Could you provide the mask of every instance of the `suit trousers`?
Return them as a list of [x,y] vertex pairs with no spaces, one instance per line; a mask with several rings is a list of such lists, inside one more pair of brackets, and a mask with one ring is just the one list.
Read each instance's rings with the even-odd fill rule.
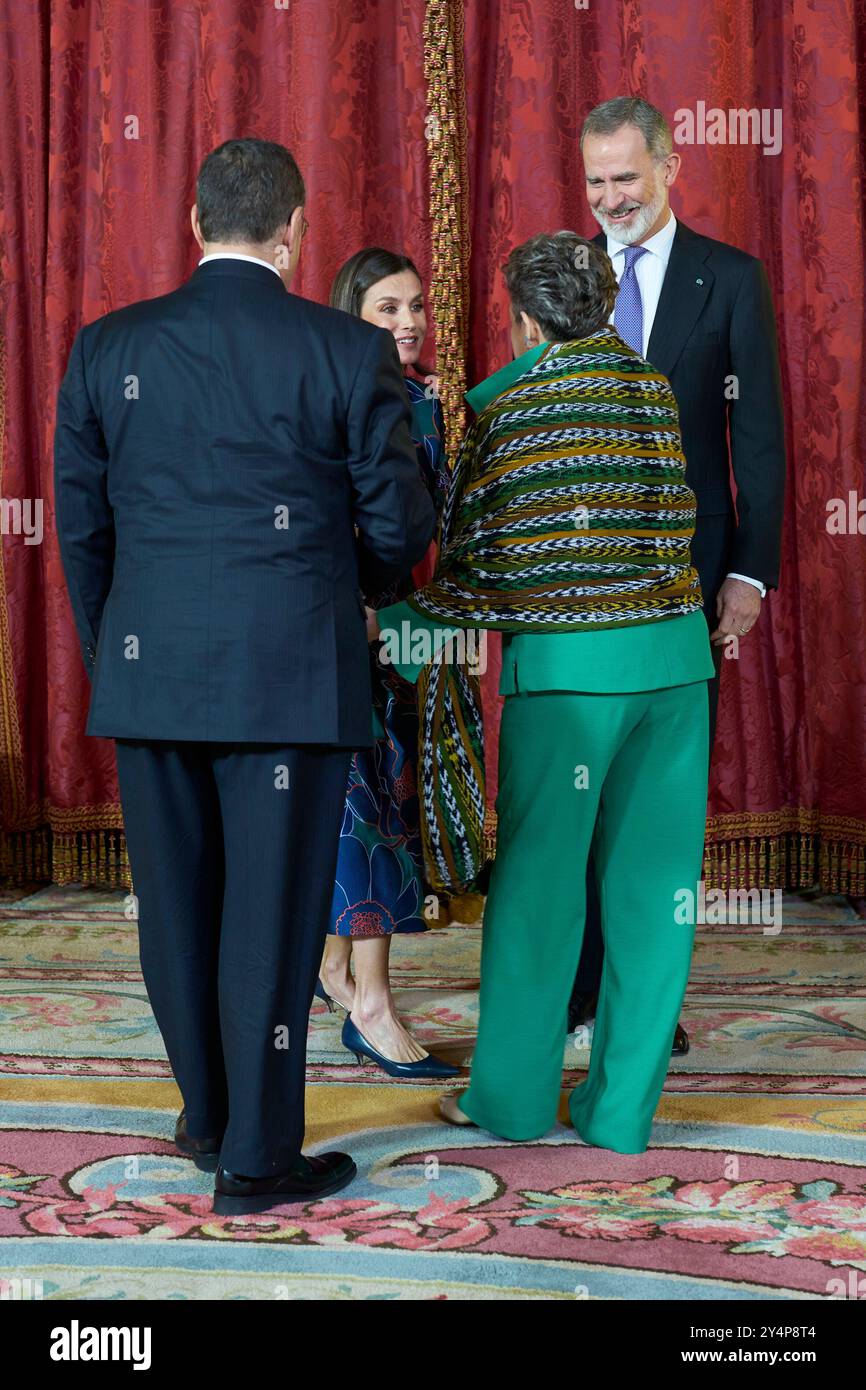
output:
[[116,740],[118,777],[138,915],[141,966],[150,1002],[184,1103],[191,1137],[225,1134],[219,1159],[231,1172],[265,1177],[289,1167],[300,1153],[304,1134],[304,1090],[308,1016],[327,930],[350,751],[331,747],[132,740]]
[[[587,1079],[571,1094],[569,1114],[585,1142],[626,1153],[644,1151],[669,1063],[671,1040],[687,985],[695,925],[677,921],[677,890],[695,889],[701,871],[707,794],[707,681],[680,686],[630,694],[538,693],[506,697],[501,725],[497,848],[483,924],[479,1026],[469,1086],[459,1105],[481,1127],[510,1140],[535,1139],[550,1129],[557,1117],[567,1025],[567,1007],[583,937],[587,858],[593,844],[605,948],[599,1003]],[[574,773],[585,766],[589,785]]]

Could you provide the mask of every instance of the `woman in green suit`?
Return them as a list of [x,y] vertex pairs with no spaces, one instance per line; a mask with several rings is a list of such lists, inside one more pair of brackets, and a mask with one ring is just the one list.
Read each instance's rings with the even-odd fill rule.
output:
[[[695,926],[679,921],[682,889],[694,889],[701,873],[708,772],[707,680],[714,674],[699,584],[690,556],[696,501],[686,482],[676,406],[669,384],[608,325],[618,285],[605,252],[570,232],[535,237],[512,253],[504,269],[511,298],[513,362],[467,395],[477,415],[461,449],[444,515],[439,568],[428,586],[376,615],[386,654],[408,678],[421,677],[423,747],[420,779],[428,871],[436,886],[462,887],[479,868],[484,766],[477,690],[459,657],[461,629],[488,627],[503,632],[497,846],[483,925],[479,1029],[468,1090],[441,1100],[443,1117],[516,1140],[538,1138],[554,1124],[558,1110],[570,988],[582,946],[586,861],[593,844],[606,952],[588,1076],[570,1095],[570,1119],[585,1142],[630,1154],[646,1149],[689,973]],[[426,632],[437,659],[421,668],[417,663],[419,627]]]

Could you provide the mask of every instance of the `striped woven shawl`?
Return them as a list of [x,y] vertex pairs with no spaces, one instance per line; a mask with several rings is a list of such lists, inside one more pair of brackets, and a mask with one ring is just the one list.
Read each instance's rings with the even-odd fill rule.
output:
[[[478,415],[460,449],[443,518],[437,570],[430,583],[407,600],[416,611],[450,626],[494,628],[508,633],[595,630],[663,620],[702,608],[702,595],[689,550],[695,523],[695,496],[687,485],[676,403],[668,381],[607,326],[581,341],[550,345],[533,364]],[[419,682],[422,834],[428,876],[433,887],[458,892],[471,884],[483,865],[484,781],[483,737],[478,679],[452,658],[454,643],[426,669]]]

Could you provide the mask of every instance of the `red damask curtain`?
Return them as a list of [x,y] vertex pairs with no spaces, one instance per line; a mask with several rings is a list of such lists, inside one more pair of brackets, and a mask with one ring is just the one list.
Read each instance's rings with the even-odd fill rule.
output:
[[88,692],[61,571],[50,503],[54,404],[73,337],[79,325],[128,302],[169,291],[189,276],[199,256],[188,226],[197,168],[207,151],[232,135],[277,139],[293,150],[306,180],[309,229],[295,290],[323,301],[343,260],[366,243],[404,248],[429,277],[430,245],[422,4],[393,0],[346,5],[297,0],[285,5],[247,0],[66,0],[38,5],[18,3],[6,6],[2,32],[4,82],[0,100],[0,166],[3,172],[2,253],[5,335],[3,497],[45,498],[45,542],[35,546],[12,534],[3,537],[2,650],[2,873],[112,881],[126,870],[112,742],[83,738]]
[[[829,534],[827,524],[830,499],[866,498],[864,367],[864,117],[866,113],[866,9],[852,0],[592,0],[586,5],[491,0],[466,6],[466,83],[472,267],[468,378],[473,381],[510,359],[507,297],[499,270],[510,248],[539,230],[571,229],[592,236],[599,228],[587,211],[579,149],[580,124],[592,105],[618,94],[641,94],[672,118],[677,110],[756,108],[782,112],[782,151],[766,155],[753,145],[676,145],[684,164],[671,196],[675,214],[701,233],[735,244],[764,260],[775,298],[785,396],[789,470],[781,583],[736,661],[725,661],[711,786],[706,877],[720,886],[821,882],[828,889],[866,892],[866,540],[862,534]],[[491,669],[486,688],[488,722],[495,723],[497,673]],[[495,768],[495,740],[487,739],[491,774]]]
[[[705,106],[782,109],[784,138],[777,156],[751,146],[685,146],[674,211],[698,230],[732,242],[763,258],[774,290],[782,353],[790,463],[782,587],[767,603],[758,631],[724,673],[708,832],[708,875],[717,882],[821,883],[828,888],[866,892],[865,539],[827,531],[830,500],[864,497],[863,331],[863,68],[866,15],[857,0],[655,0],[591,0],[585,9],[569,0],[261,0],[14,0],[0,16],[0,229],[4,334],[0,352],[1,498],[45,502],[42,544],[4,520],[0,579],[0,872],[16,878],[123,882],[126,868],[111,743],[83,738],[88,689],[63,584],[50,507],[54,399],[76,328],[106,310],[175,287],[196,264],[188,217],[197,166],[206,151],[232,134],[271,137],[292,147],[307,181],[310,228],[296,290],[322,300],[341,261],[365,243],[409,251],[431,284],[446,403],[454,417],[463,386],[508,360],[507,304],[499,268],[512,244],[539,230],[596,230],[585,206],[578,142],[581,120],[593,104],[617,93],[640,92],[667,112]],[[491,670],[487,694],[493,771],[498,704]]]

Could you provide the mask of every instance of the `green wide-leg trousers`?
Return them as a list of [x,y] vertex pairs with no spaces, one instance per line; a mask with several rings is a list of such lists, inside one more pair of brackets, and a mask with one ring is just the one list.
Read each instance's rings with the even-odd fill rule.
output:
[[559,1104],[569,998],[581,949],[585,909],[585,868],[593,836],[605,953],[588,1077],[570,1095],[570,1115],[576,1131],[588,1143],[626,1153],[644,1152],[670,1060],[672,1040],[686,989],[694,937],[694,922],[683,923],[683,889],[694,893],[701,874],[707,795],[708,743],[707,684],[702,682],[630,694],[530,693],[506,698],[501,726],[497,849],[483,925],[479,1029],[468,1089],[459,1107],[482,1128],[512,1140],[539,1138],[555,1123]]

